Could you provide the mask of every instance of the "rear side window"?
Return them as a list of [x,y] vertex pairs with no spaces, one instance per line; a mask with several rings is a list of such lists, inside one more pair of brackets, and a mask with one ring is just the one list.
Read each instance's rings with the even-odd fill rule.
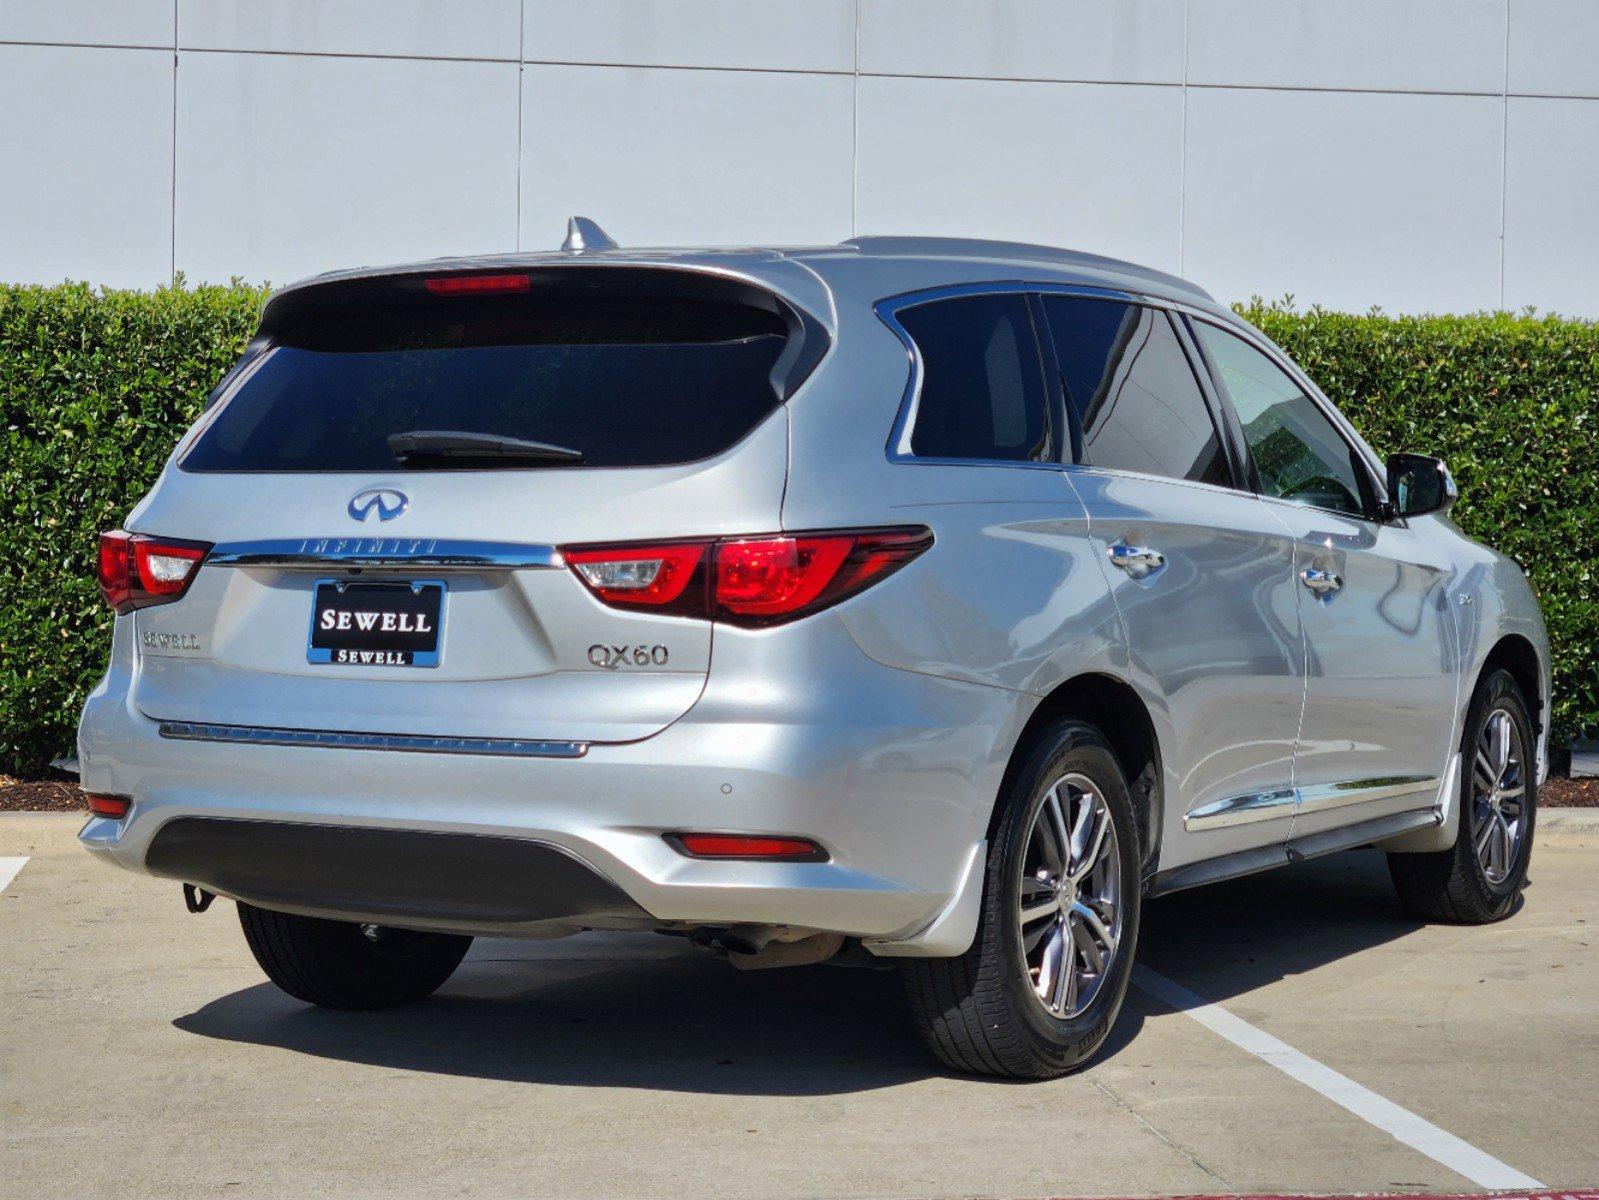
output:
[[781,402],[773,375],[789,341],[793,323],[770,297],[752,302],[707,295],[648,294],[650,289],[575,278],[598,273],[573,270],[549,285],[535,275],[527,288],[507,295],[426,291],[421,281],[370,283],[358,295],[311,300],[267,336],[268,348],[242,370],[182,466],[200,472],[392,471],[405,468],[389,445],[392,435],[425,431],[533,441],[581,452],[581,462],[543,463],[543,467],[638,467],[684,463],[713,456],[733,446]]
[[1047,408],[1038,344],[1027,300],[1020,293],[962,297],[926,303],[901,310],[896,317],[914,341],[921,361],[922,379],[910,443],[916,457],[1011,461],[1051,461],[1055,456],[1055,445]]
[[1232,480],[1212,416],[1187,357],[1166,314],[1158,309],[1109,300],[1045,295],[1043,302],[1066,394],[1082,432],[1084,462],[1096,466],[1230,487]]

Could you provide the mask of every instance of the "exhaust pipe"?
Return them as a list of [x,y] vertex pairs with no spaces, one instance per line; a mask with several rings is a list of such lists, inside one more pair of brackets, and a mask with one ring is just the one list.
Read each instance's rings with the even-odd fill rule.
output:
[[697,929],[690,936],[693,943],[726,958],[737,969],[748,970],[807,965],[826,961],[839,953],[844,943],[844,935],[836,933],[806,933],[779,926],[747,924],[733,926],[723,930]]

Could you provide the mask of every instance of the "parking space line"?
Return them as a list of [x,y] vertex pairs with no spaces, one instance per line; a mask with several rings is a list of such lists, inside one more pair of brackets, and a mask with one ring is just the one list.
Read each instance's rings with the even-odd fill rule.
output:
[[29,861],[27,856],[21,857],[0,857],[0,893],[16,878],[24,865]]
[[1132,983],[1151,996],[1190,1017],[1228,1041],[1316,1091],[1349,1112],[1474,1183],[1487,1189],[1543,1189],[1543,1184],[1293,1048],[1180,985],[1143,966],[1135,964]]

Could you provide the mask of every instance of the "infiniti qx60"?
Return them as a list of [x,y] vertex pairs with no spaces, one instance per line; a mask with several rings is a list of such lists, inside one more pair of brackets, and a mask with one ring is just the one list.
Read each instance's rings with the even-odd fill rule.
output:
[[590,230],[562,252],[334,272],[276,292],[253,339],[143,501],[100,543],[100,585],[117,615],[109,668],[82,713],[79,762],[93,812],[80,840],[107,862],[184,883],[192,904],[232,897],[253,955],[281,989],[310,1003],[364,1010],[419,1000],[447,981],[475,935],[552,935],[589,929],[675,932],[749,967],[843,959],[895,968],[928,1047],[953,1069],[1019,1077],[1053,1076],[1084,1061],[1106,1037],[1128,984],[1144,898],[1354,846],[1380,846],[1407,908],[1426,918],[1477,924],[1508,915],[1526,878],[1547,730],[1549,649],[1523,573],[1450,522],[1454,484],[1440,460],[1408,453],[1381,460],[1285,353],[1190,282],[1121,261],[1029,245],[869,237],[830,247],[627,253]]

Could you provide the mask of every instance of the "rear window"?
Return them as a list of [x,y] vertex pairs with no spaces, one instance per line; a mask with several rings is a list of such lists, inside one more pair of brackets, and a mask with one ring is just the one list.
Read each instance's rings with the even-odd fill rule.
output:
[[[531,276],[527,289],[509,294],[433,294],[419,278],[312,287],[304,300],[286,293],[287,312],[263,332],[266,348],[240,370],[220,400],[222,407],[181,464],[196,472],[391,472],[405,468],[389,447],[390,436],[419,431],[443,431],[540,442],[582,452],[581,467],[639,467],[683,463],[711,457],[733,446],[781,402],[774,374],[797,323],[773,298],[739,284],[734,298],[719,296],[714,282],[641,286],[632,273],[571,270]],[[537,464],[540,469],[572,469],[577,463]]]

